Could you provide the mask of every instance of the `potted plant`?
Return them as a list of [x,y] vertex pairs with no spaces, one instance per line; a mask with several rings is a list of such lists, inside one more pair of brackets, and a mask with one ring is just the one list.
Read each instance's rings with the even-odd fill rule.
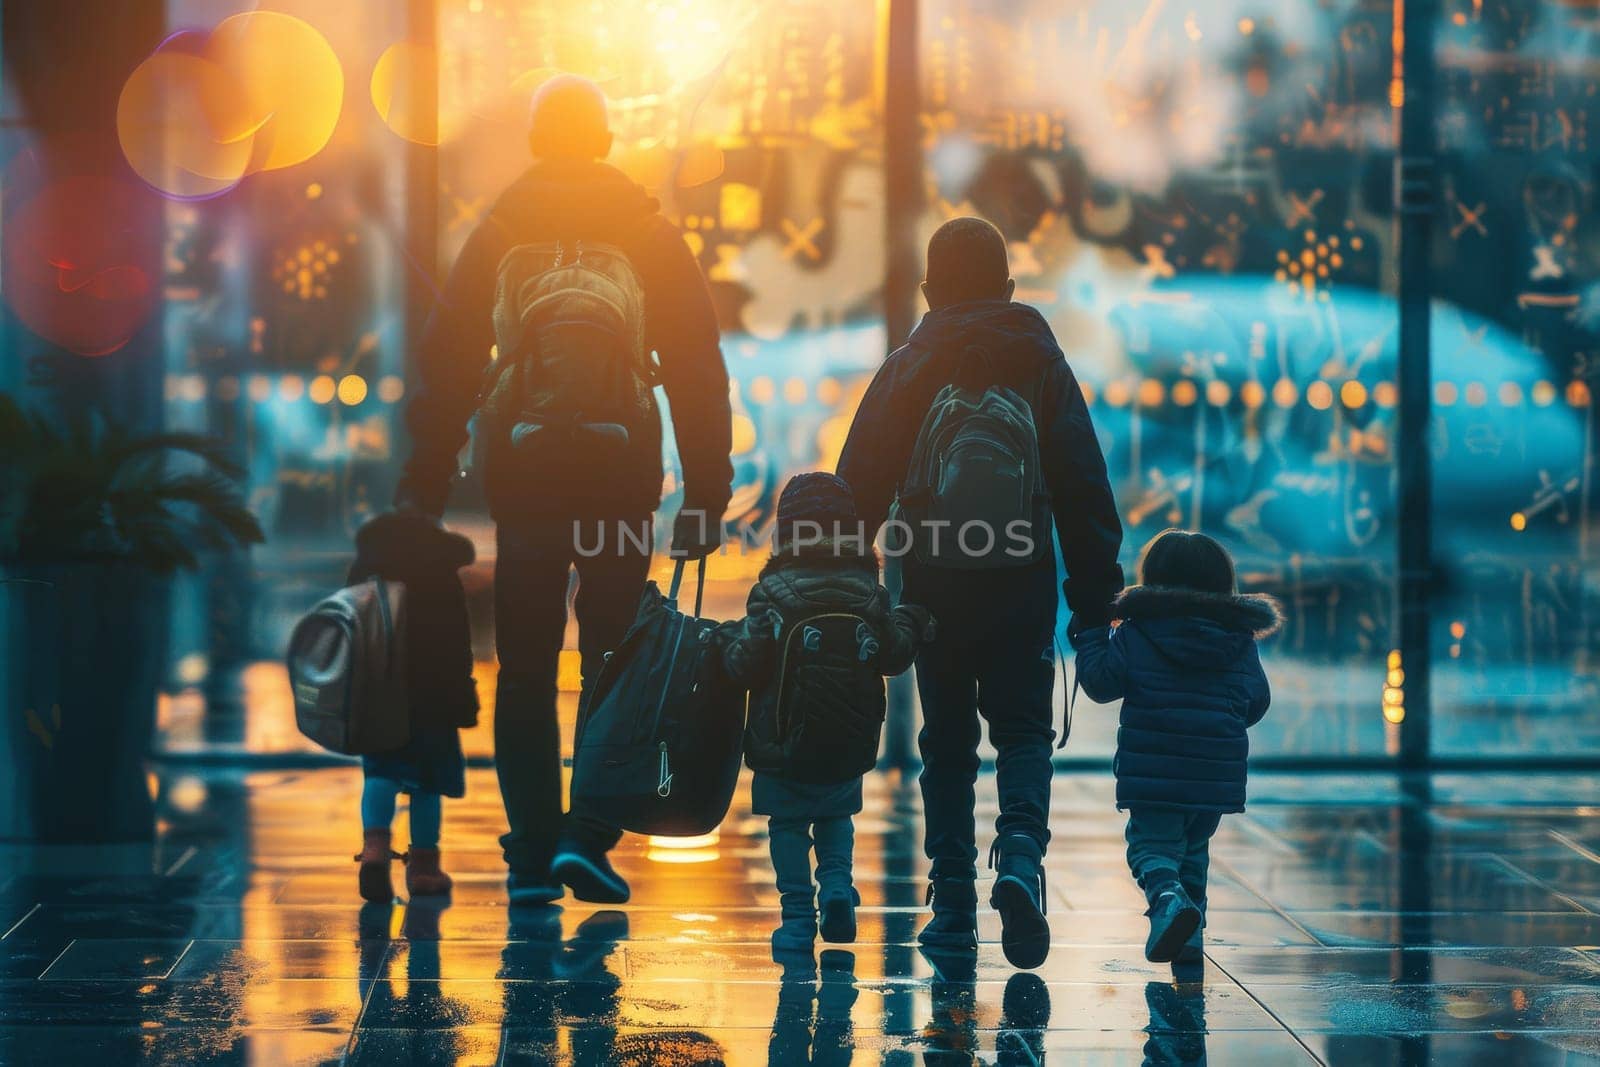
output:
[[157,691],[163,664],[168,575],[198,565],[200,553],[261,542],[260,525],[244,505],[237,470],[210,437],[179,433],[136,436],[84,413],[55,424],[0,393],[0,580],[0,697],[4,702],[0,749],[0,839],[64,842],[132,841],[151,838],[155,818],[143,762],[153,733]]

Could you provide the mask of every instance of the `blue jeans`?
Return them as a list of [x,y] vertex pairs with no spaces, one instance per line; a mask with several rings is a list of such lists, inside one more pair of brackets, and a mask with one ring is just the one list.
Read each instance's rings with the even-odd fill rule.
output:
[[839,895],[849,896],[852,888],[853,822],[849,816],[815,820],[774,816],[769,821],[769,845],[784,918],[815,915],[811,861],[813,845],[816,853],[815,884],[824,898]]
[[[395,815],[397,795],[403,790],[401,784],[391,779],[370,776],[365,779],[361,803],[363,830],[389,829]],[[412,792],[410,796],[411,847],[425,849],[438,848],[442,819],[441,796],[436,793]]]
[[1204,915],[1209,855],[1209,842],[1219,826],[1221,814],[1157,808],[1130,809],[1126,831],[1127,859],[1131,872],[1151,902],[1162,887],[1177,879]]

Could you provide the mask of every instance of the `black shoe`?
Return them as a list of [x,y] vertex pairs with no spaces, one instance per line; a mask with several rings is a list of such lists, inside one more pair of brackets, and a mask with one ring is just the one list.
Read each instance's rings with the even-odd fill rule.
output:
[[819,899],[819,928],[822,939],[829,943],[852,943],[856,940],[857,928],[855,909],[860,903],[859,893],[852,887],[846,892],[829,893]]
[[1181,885],[1174,881],[1156,890],[1154,898],[1147,912],[1151,927],[1145,948],[1146,959],[1152,962],[1174,962],[1181,950],[1200,925],[1201,913]]
[[509,873],[506,884],[509,904],[514,907],[521,907],[551,904],[561,899],[565,892],[564,886],[550,872],[548,867],[535,873],[525,873],[514,870]]
[[1040,847],[1033,839],[1018,835],[1009,835],[996,842],[992,856],[998,856],[997,868],[999,875],[991,894],[990,904],[1000,914],[1002,925],[1002,947],[1007,960],[1014,966],[1025,969],[1037,968],[1048,957],[1051,935],[1043,904],[1044,888]]
[[947,953],[954,952],[975,952],[977,947],[976,889],[972,878],[937,878],[930,882],[927,893],[927,902],[932,906],[933,918],[918,934],[918,943],[930,951]]
[[628,884],[612,867],[605,853],[564,843],[558,850],[550,865],[551,876],[572,890],[574,896],[581,901],[608,904],[620,904],[629,901],[630,891]]

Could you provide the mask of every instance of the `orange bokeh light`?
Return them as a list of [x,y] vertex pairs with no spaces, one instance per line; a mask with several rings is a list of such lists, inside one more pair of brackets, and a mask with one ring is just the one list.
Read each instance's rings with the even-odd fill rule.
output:
[[129,164],[144,181],[169,196],[190,199],[218,195],[254,172],[292,166],[314,157],[327,144],[339,117],[343,96],[343,72],[329,43],[305,21],[277,12],[255,10],[226,18],[208,35],[185,33],[174,35],[134,70],[124,85],[117,108],[118,139]]

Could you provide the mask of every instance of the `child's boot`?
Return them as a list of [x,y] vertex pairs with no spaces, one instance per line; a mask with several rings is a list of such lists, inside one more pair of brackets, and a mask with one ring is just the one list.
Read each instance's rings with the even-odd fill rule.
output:
[[773,953],[812,953],[817,931],[817,915],[810,865],[811,838],[809,824],[803,821],[773,818],[769,824],[769,846],[780,897],[782,922],[772,935]]
[[1034,838],[1021,834],[1009,834],[997,840],[991,852],[991,865],[997,870],[997,880],[991,895],[991,906],[1000,914],[1002,925],[1002,945],[1006,958],[1014,966],[1030,970],[1043,963],[1050,949],[1050,929],[1044,913],[1044,878],[1042,866],[1042,848]]
[[932,907],[932,919],[918,934],[918,941],[926,949],[947,952],[975,952],[977,945],[977,900],[974,875],[965,877],[934,877],[929,883],[927,901]]
[[440,867],[441,856],[439,848],[413,848],[406,856],[406,882],[408,893],[412,896],[441,896],[451,893],[453,881]]
[[859,894],[852,884],[853,825],[848,817],[817,821],[813,828],[816,852],[817,905],[820,917],[819,928],[823,940],[830,943],[854,943],[857,932],[855,909],[860,903]]
[[1190,938],[1200,926],[1201,912],[1176,877],[1152,886],[1148,891],[1149,907],[1146,913],[1150,920],[1150,931],[1145,948],[1146,958],[1152,962],[1173,962]]
[[359,864],[358,881],[360,894],[364,900],[375,903],[388,903],[393,901],[394,895],[390,873],[390,862],[399,857],[392,849],[391,831],[387,829],[370,829],[364,831],[363,849],[354,858]]

